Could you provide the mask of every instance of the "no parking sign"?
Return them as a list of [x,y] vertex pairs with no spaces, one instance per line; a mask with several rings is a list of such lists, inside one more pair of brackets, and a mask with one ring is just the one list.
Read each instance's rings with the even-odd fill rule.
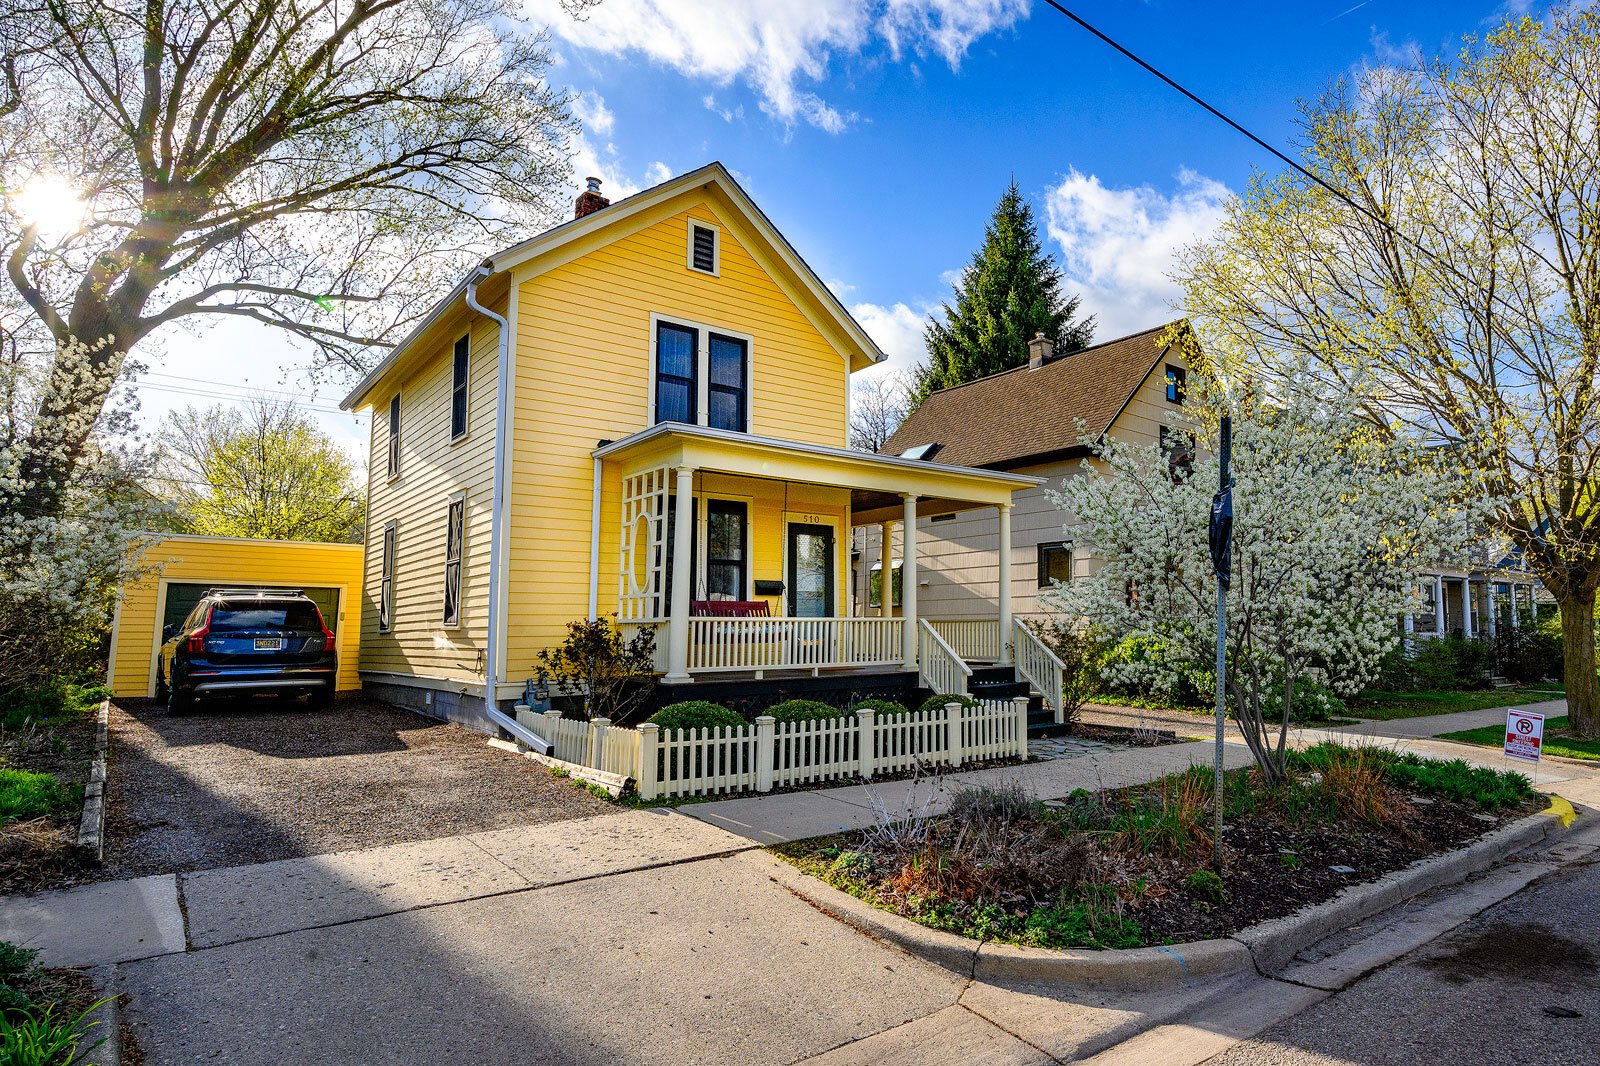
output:
[[1540,758],[1544,720],[1544,714],[1510,708],[1507,713],[1506,736],[1504,746],[1505,757],[1537,762]]

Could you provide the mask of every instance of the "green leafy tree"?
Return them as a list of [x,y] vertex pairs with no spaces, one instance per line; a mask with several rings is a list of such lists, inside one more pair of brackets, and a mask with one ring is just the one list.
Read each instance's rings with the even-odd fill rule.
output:
[[979,247],[955,288],[955,304],[945,303],[941,314],[930,317],[924,335],[931,362],[919,371],[915,398],[918,403],[931,392],[1027,364],[1029,339],[1042,332],[1060,353],[1081,349],[1091,342],[1094,318],[1077,318],[1080,296],[1063,294],[1061,269],[1042,246],[1033,210],[1013,180],[997,205]]
[[350,457],[289,400],[256,399],[241,410],[220,405],[203,411],[190,407],[170,414],[159,435],[163,472],[157,481],[186,533],[288,540],[350,542],[360,537],[364,518],[363,484]]

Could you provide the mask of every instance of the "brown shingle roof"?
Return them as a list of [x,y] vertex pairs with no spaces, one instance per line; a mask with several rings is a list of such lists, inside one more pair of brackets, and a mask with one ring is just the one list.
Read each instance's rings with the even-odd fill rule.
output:
[[1162,325],[1048,361],[1036,371],[1023,366],[933,393],[883,445],[883,453],[898,455],[910,448],[931,443],[940,445],[930,461],[973,467],[1003,467],[1043,456],[1070,454],[1080,449],[1080,418],[1090,434],[1104,434],[1165,351],[1158,340],[1168,325]]

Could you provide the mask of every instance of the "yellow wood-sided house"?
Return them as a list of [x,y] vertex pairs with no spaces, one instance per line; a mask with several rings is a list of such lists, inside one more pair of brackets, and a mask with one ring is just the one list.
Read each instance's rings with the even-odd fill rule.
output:
[[[883,358],[871,339],[721,165],[715,162],[611,205],[592,179],[571,220],[489,258],[433,308],[421,325],[349,393],[346,408],[372,408],[370,486],[360,669],[368,693],[477,726],[521,733],[501,710],[522,693],[540,650],[558,644],[571,620],[614,614],[624,628],[656,626],[661,681],[684,692],[717,680],[898,672],[927,688],[958,689],[970,670],[916,614],[914,578],[899,617],[868,617],[856,607],[849,555],[850,529],[898,519],[914,541],[903,554],[914,568],[916,517],[989,507],[1000,531],[997,565],[1006,570],[1011,495],[1039,484],[1036,477],[847,449],[850,374]],[[999,632],[1012,631],[1008,602],[994,608]]]

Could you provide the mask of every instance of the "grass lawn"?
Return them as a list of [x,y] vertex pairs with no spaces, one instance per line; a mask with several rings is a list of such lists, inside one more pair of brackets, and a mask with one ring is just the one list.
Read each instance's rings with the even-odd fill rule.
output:
[[[1568,724],[1566,715],[1546,719],[1543,752],[1549,755],[1591,761],[1600,761],[1600,740],[1584,740],[1567,738],[1562,736]],[[1496,725],[1444,734],[1442,738],[1462,741],[1497,748],[1503,747],[1505,734],[1503,726]]]
[[1493,689],[1478,691],[1440,692],[1395,692],[1371,690],[1347,702],[1347,714],[1363,718],[1382,720],[1438,715],[1500,707],[1517,706],[1563,698],[1564,693],[1550,688],[1538,689]]

